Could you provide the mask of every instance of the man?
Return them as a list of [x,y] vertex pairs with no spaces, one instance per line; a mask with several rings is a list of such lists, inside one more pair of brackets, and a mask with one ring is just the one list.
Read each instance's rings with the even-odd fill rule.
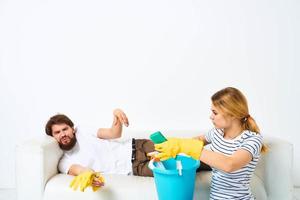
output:
[[[97,130],[93,131],[94,136],[89,134],[80,127],[75,128],[73,123],[66,115],[60,114],[52,116],[48,121],[45,128],[46,134],[55,138],[64,153],[61,159],[60,159],[58,168],[60,172],[76,176],[84,173],[85,172],[100,172],[104,174],[128,174],[133,173],[133,175],[142,176],[153,176],[152,171],[147,167],[150,159],[147,155],[147,153],[155,151],[153,141],[146,139],[131,139],[121,142],[110,140],[111,139],[121,138],[123,125],[127,127],[129,126],[129,122],[125,113],[120,109],[115,109],[113,112],[114,119],[111,128],[100,128]],[[101,186],[104,184],[100,181],[95,181],[90,185]]]
[[[58,167],[60,172],[76,176],[87,171],[97,171],[106,174],[131,174],[141,176],[153,176],[152,171],[147,167],[150,159],[146,154],[155,150],[152,141],[145,139],[132,139],[121,142],[114,141],[108,139],[115,139],[121,137],[123,125],[127,127],[129,126],[129,122],[125,113],[120,109],[115,109],[113,112],[114,119],[111,128],[100,128],[92,135],[87,134],[81,127],[74,127],[74,124],[66,115],[60,114],[52,116],[48,121],[45,128],[46,134],[55,138],[64,153],[60,161]],[[99,186],[104,185],[100,181],[93,184]]]

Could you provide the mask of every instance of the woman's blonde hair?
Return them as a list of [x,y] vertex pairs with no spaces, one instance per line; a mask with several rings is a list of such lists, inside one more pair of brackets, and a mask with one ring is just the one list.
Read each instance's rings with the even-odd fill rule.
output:
[[[227,87],[215,93],[211,98],[213,105],[218,108],[224,113],[228,115],[236,118],[240,120],[242,129],[245,130],[249,130],[258,134],[260,134],[260,132],[259,128],[254,119],[249,113],[247,101],[245,96],[238,89],[231,87]],[[261,151],[262,152],[266,152],[267,148],[265,144],[263,144]]]

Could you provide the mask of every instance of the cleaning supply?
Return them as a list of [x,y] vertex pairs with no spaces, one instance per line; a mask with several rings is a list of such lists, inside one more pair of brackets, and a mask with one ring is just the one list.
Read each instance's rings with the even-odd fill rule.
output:
[[94,181],[102,183],[102,185],[100,186],[96,186],[92,185],[92,190],[95,192],[101,188],[103,186],[104,186],[105,179],[104,178],[100,173],[101,172],[96,172],[93,174],[92,181]]
[[189,156],[178,155],[174,158],[172,158],[162,161],[163,165],[164,165],[164,169],[160,168],[158,162],[155,162],[153,158],[149,163],[149,167],[153,172],[158,198],[160,200],[174,200],[172,199],[181,200],[192,200],[194,195],[194,188],[195,184],[196,170],[200,165],[200,161],[194,159]]
[[165,169],[164,165],[163,164],[158,157],[157,159],[156,156],[156,155],[160,153],[156,151],[153,152],[151,152],[147,153],[147,156],[151,157],[151,160],[152,158],[154,162],[156,162],[157,167],[161,169]]
[[[159,144],[168,140],[164,137],[164,135],[159,131],[156,132],[150,135],[150,139],[152,140],[154,144]],[[162,162],[161,163],[159,158],[154,160],[159,168],[161,169],[165,169],[165,168]],[[146,155],[151,156],[151,158],[156,158],[156,155],[160,153],[156,151],[155,152],[151,152]]]
[[93,181],[98,181],[104,183],[105,181],[103,176],[98,172],[95,172],[90,170],[88,171],[83,172],[78,175],[71,181],[70,186],[74,190],[78,190],[76,189],[80,188],[80,191],[84,192],[84,191],[87,187],[92,186],[93,191],[97,191],[101,186],[94,186],[92,185]]
[[160,160],[165,160],[171,157],[174,158],[180,153],[183,153],[188,155],[197,160],[199,160],[204,144],[205,143],[201,140],[195,139],[191,139],[185,138],[187,139],[177,138],[168,138],[168,140],[164,142],[159,144],[155,144],[155,150],[162,152],[154,156],[157,158],[162,159]]
[[150,135],[150,139],[152,140],[154,144],[159,144],[163,142],[167,141],[167,140],[160,131],[158,131]]

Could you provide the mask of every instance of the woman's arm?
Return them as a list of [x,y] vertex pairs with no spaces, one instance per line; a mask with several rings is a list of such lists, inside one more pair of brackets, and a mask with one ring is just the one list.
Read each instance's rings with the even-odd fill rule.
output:
[[115,109],[113,113],[114,117],[114,119],[111,128],[100,128],[97,133],[97,137],[103,139],[111,139],[120,138],[122,134],[122,131],[123,123],[127,128],[129,124],[128,119],[125,113],[120,109]]
[[207,145],[208,143],[206,139],[204,134],[202,134],[200,135],[192,138],[195,139],[202,140],[204,143],[204,145]]
[[250,162],[252,158],[252,154],[246,150],[242,149],[238,150],[233,154],[230,156],[222,154],[222,153],[210,151],[210,150],[203,149],[202,154],[201,152],[200,160],[212,167],[215,168],[219,169],[226,172],[232,172],[242,168]]

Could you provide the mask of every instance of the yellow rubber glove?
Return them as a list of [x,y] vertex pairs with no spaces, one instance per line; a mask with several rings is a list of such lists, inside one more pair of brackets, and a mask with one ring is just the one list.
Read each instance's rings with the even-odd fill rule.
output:
[[95,172],[93,175],[93,181],[95,181],[103,184],[100,186],[96,186],[92,184],[92,188],[94,192],[100,189],[102,185],[103,187],[104,185],[105,180],[104,178],[99,172]]
[[95,186],[93,185],[93,181],[96,181],[104,183],[104,179],[99,172],[94,172],[90,170],[88,171],[83,172],[75,177],[70,184],[70,187],[74,189],[72,190],[77,190],[78,186],[80,189],[80,191],[84,192],[84,191],[88,186],[92,186],[93,191],[97,191],[101,186]]
[[92,171],[86,171],[84,172],[83,172],[78,175],[74,178],[70,184],[70,187],[74,189],[72,190],[77,190],[78,187],[80,187],[80,191],[84,192],[85,189],[90,185],[92,181],[92,177],[94,172]]
[[155,156],[155,157],[160,159],[161,160],[165,160],[171,157],[175,158],[177,154],[182,153],[184,153],[188,155],[197,160],[199,160],[203,148],[204,142],[201,140],[195,139],[191,139],[171,138],[167,138],[169,139],[165,142],[159,144],[155,144],[155,150],[159,151],[160,153],[156,155]]

